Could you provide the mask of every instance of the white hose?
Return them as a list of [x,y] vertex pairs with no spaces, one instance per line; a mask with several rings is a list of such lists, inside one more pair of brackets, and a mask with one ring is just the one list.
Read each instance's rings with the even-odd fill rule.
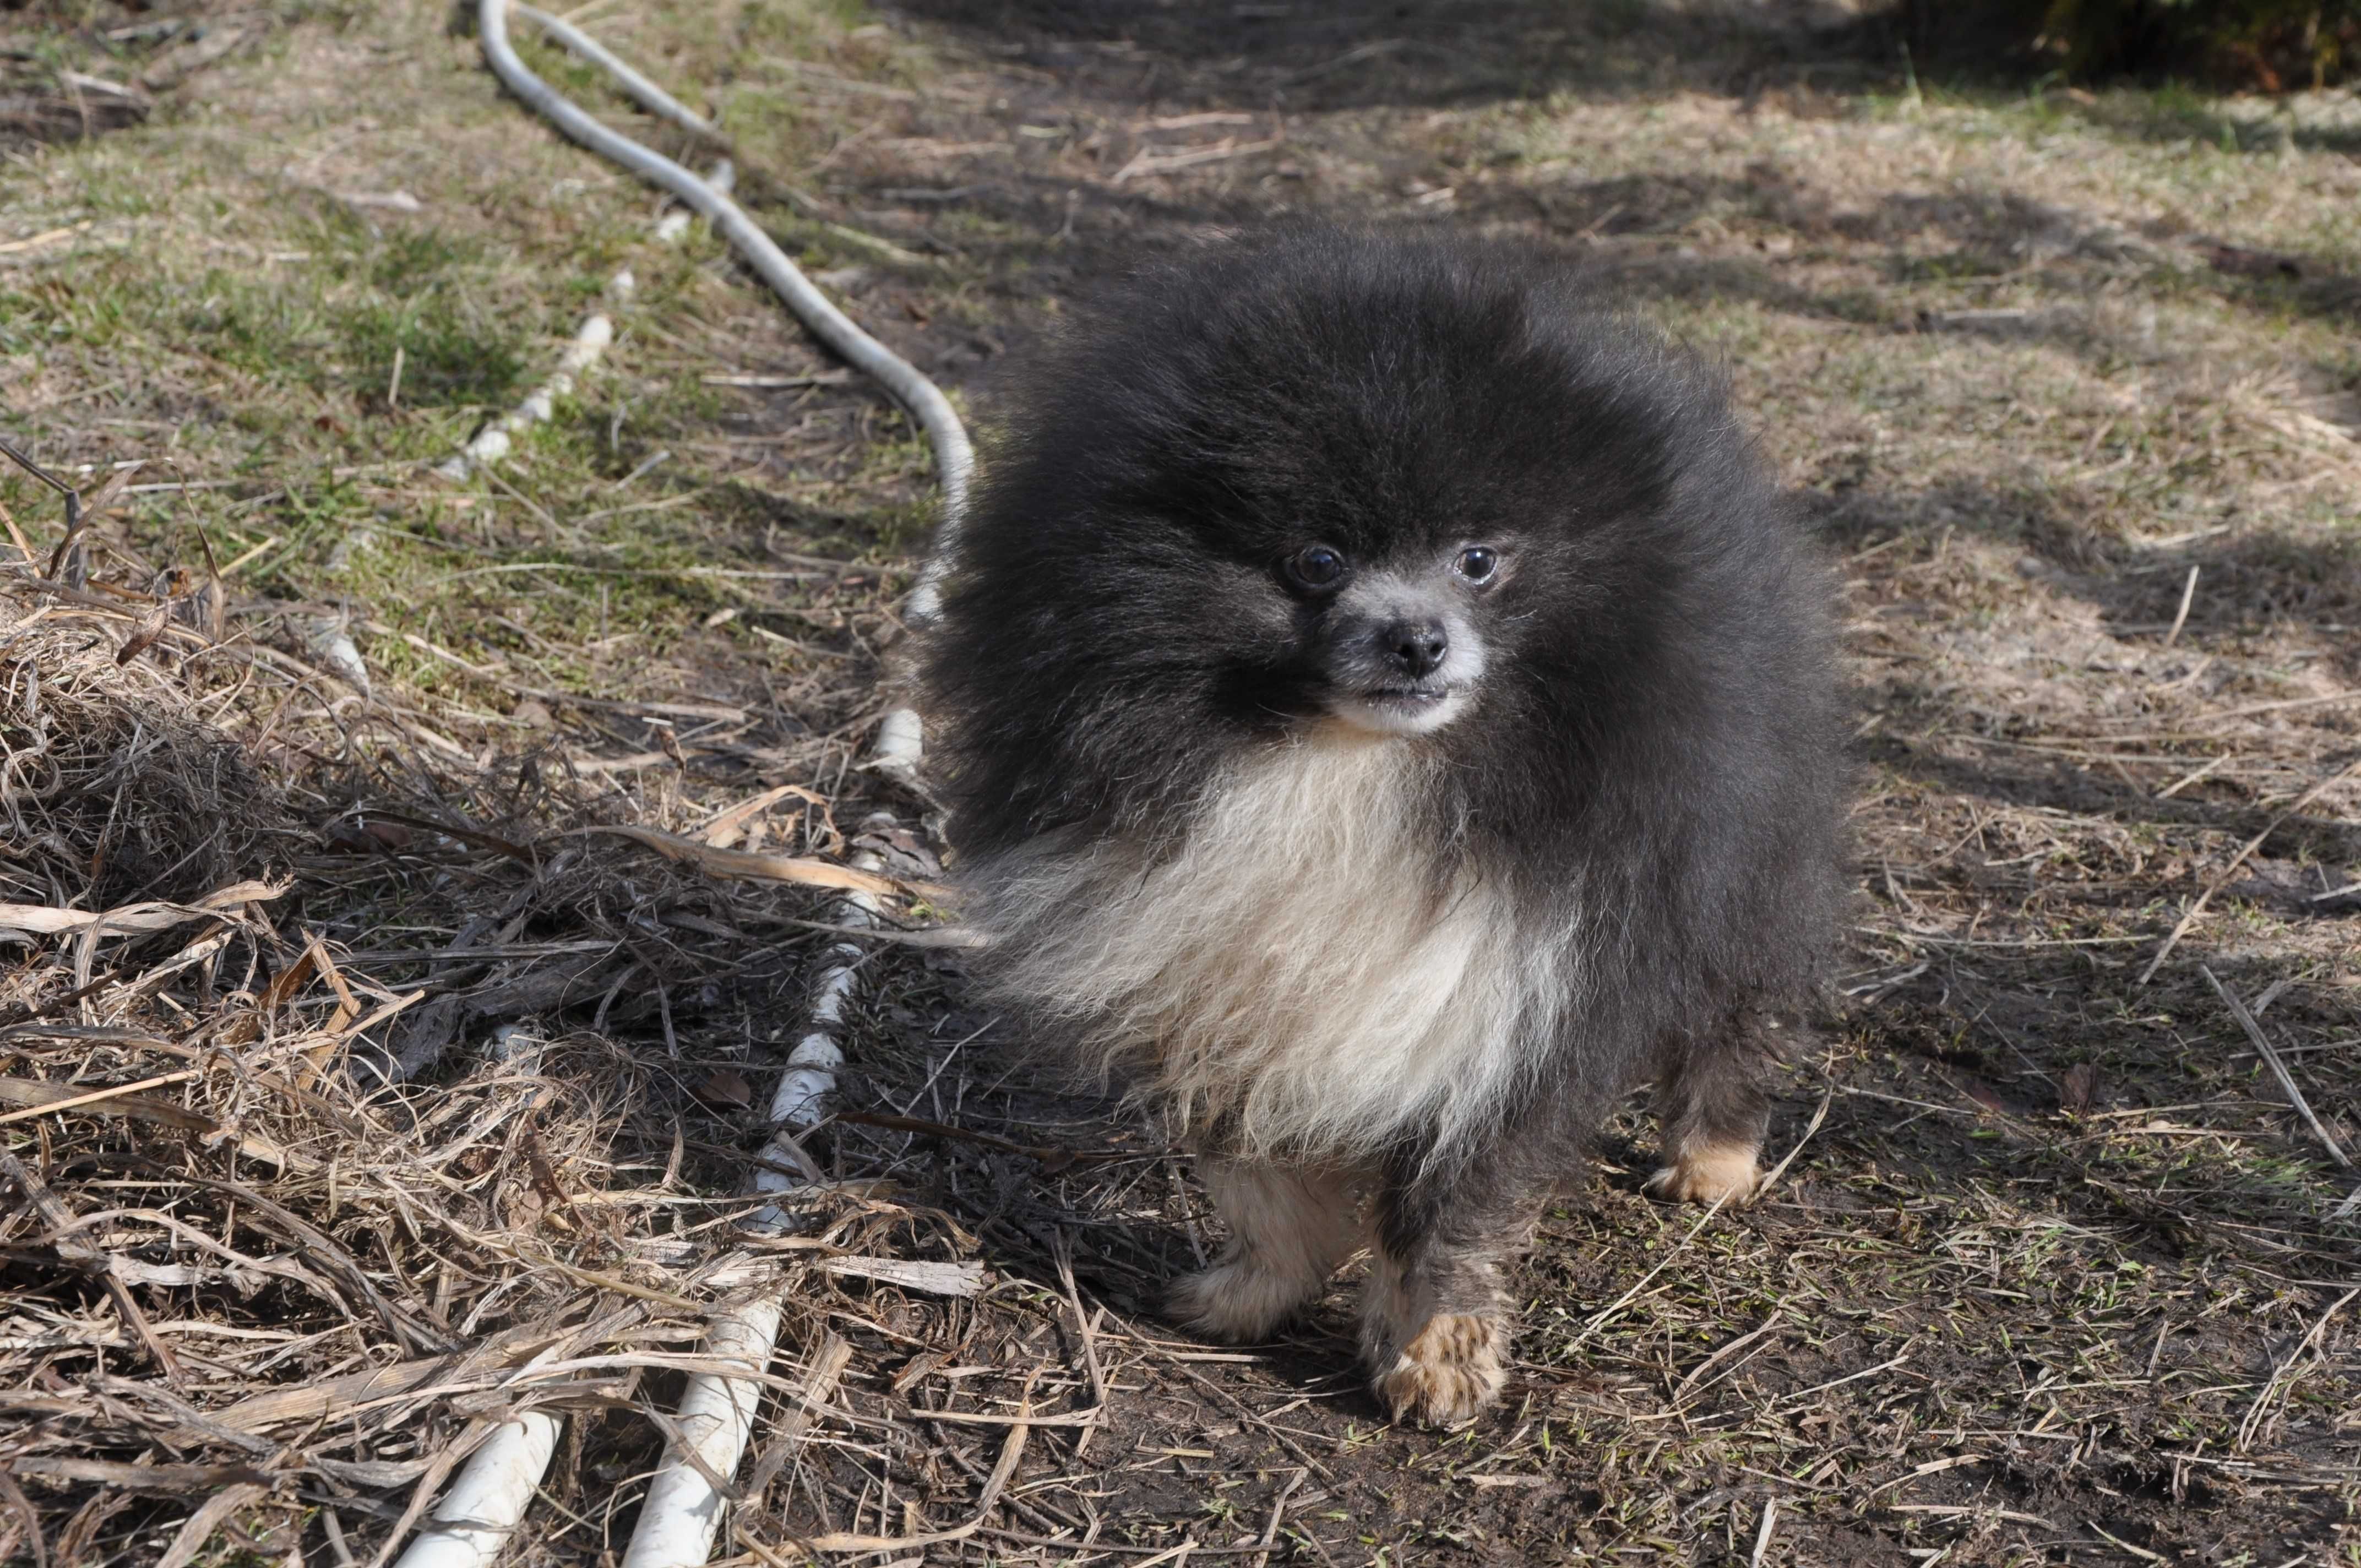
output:
[[[487,60],[511,92],[576,141],[641,175],[707,217],[805,325],[855,368],[881,383],[919,422],[934,451],[944,499],[937,545],[906,603],[908,617],[923,623],[936,609],[943,550],[964,510],[973,452],[959,416],[938,387],[839,312],[717,184],[602,126],[527,71],[507,39],[508,0],[479,0],[480,43]],[[692,1376],[675,1416],[677,1437],[651,1485],[622,1568],[701,1568],[709,1556],[725,1498],[708,1476],[732,1477],[752,1435],[762,1387],[753,1376]],[[413,1541],[397,1568],[488,1568],[521,1521],[550,1459],[559,1427],[554,1419],[529,1411],[496,1431],[470,1460],[435,1511],[436,1525]],[[810,1031],[796,1045],[772,1100],[773,1121],[785,1137],[817,1122],[843,1056],[835,1036],[857,982],[859,950],[847,943],[829,949],[817,981]],[[752,1374],[763,1372],[775,1346],[783,1304],[772,1298],[716,1314],[708,1323],[705,1351]],[[713,128],[577,30],[521,5],[516,8],[579,54],[610,71],[629,94],[653,112],[708,135]],[[870,765],[908,779],[922,752],[922,730],[916,712],[903,707],[884,716]],[[873,902],[851,894],[838,905],[840,922],[866,926],[876,913]],[[756,1190],[785,1191],[794,1184],[765,1159],[754,1174]],[[785,1216],[767,1205],[755,1221],[777,1224]]]
[[[763,1386],[752,1376],[735,1378],[700,1373],[691,1377],[675,1416],[680,1447],[671,1449],[650,1486],[635,1531],[622,1561],[622,1568],[700,1568],[708,1559],[724,1501],[706,1475],[732,1476],[750,1440]],[[739,1365],[751,1375],[761,1375],[770,1358],[780,1326],[782,1304],[774,1297],[715,1317],[708,1328],[703,1354]],[[696,1455],[703,1468],[684,1459],[682,1449]]]
[[[512,50],[507,33],[507,0],[480,0],[479,39],[489,64],[511,92],[578,143],[640,175],[704,215],[803,323],[849,364],[884,387],[921,424],[935,452],[944,500],[944,528],[962,515],[973,451],[956,411],[935,384],[848,319],[802,274],[763,231],[735,203],[684,166],[614,132],[562,97],[529,71]],[[931,610],[935,576],[931,562],[914,595],[914,613],[923,618]]]
[[[453,482],[463,481],[477,469],[501,463],[512,449],[514,436],[553,417],[557,400],[571,394],[578,378],[594,367],[615,337],[612,319],[602,310],[585,318],[552,374],[511,413],[480,431],[461,452],[436,467],[437,476]],[[628,267],[610,278],[607,291],[611,302],[620,304],[629,300],[636,285]]]
[[[400,1560],[399,1568],[488,1568],[514,1531],[549,1465],[562,1428],[561,1419],[542,1409],[523,1411],[498,1427],[474,1453]],[[489,1048],[512,1072],[529,1076],[539,1074],[544,1043],[536,1031],[511,1024],[496,1031]]]
[[523,1412],[496,1429],[474,1453],[432,1513],[432,1522],[414,1538],[400,1560],[398,1568],[483,1568],[492,1563],[513,1532],[549,1464],[562,1427],[559,1418],[537,1409]]
[[[670,1448],[652,1485],[621,1568],[699,1568],[708,1562],[724,1499],[708,1476],[732,1477],[751,1438],[762,1386],[751,1378],[700,1372],[691,1376],[675,1415],[680,1444]],[[793,1135],[818,1124],[844,1056],[836,1036],[854,992],[864,954],[852,943],[828,948],[816,979],[809,1030],[795,1047],[772,1098],[771,1119],[777,1131],[757,1161],[752,1185],[757,1192],[785,1193],[803,1181],[791,1168],[805,1158]],[[708,1321],[704,1353],[760,1374],[769,1360],[780,1329],[783,1304],[774,1296],[719,1312]],[[860,927],[872,925],[878,906],[871,894],[854,892],[835,902],[834,923]],[[766,1204],[747,1222],[751,1229],[775,1231],[786,1226],[788,1216],[774,1204]],[[851,858],[860,870],[884,870],[882,858],[867,852]],[[688,1463],[684,1448],[701,1463]]]
[[649,112],[715,141],[723,138],[718,127],[687,107],[570,23],[530,5],[517,5],[512,8],[571,51],[605,70],[626,94]]
[[[756,1161],[752,1185],[757,1192],[785,1193],[798,1186],[804,1178],[793,1172],[804,1157],[793,1138],[819,1124],[844,1057],[838,1036],[868,956],[857,942],[842,942],[827,948],[817,973],[807,1019],[810,1027],[794,1047],[772,1097],[769,1118],[775,1134]],[[881,909],[874,895],[854,890],[834,903],[831,923],[850,929],[873,927]],[[749,1224],[767,1230],[784,1226],[787,1216],[775,1207],[767,1205],[750,1219]],[[880,873],[886,869],[881,856],[864,850],[849,859],[853,868]],[[864,831],[879,824],[874,817],[862,824]]]

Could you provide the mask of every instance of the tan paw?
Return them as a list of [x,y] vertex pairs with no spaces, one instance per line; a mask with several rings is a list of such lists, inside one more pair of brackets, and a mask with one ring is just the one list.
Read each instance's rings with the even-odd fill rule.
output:
[[1230,1259],[1175,1280],[1168,1299],[1168,1313],[1184,1327],[1209,1337],[1235,1343],[1260,1340],[1285,1322],[1318,1287],[1305,1284],[1299,1277],[1284,1276],[1245,1260]]
[[1430,1426],[1452,1426],[1471,1419],[1497,1398],[1505,1379],[1503,1362],[1508,1334],[1498,1320],[1468,1314],[1439,1314],[1432,1318],[1397,1356],[1392,1365],[1375,1376],[1374,1389],[1396,1420],[1412,1420]]
[[1721,1201],[1727,1208],[1741,1206],[1753,1197],[1762,1179],[1754,1147],[1736,1145],[1714,1145],[1702,1147],[1657,1170],[1645,1184],[1649,1193],[1674,1201],[1708,1204]]

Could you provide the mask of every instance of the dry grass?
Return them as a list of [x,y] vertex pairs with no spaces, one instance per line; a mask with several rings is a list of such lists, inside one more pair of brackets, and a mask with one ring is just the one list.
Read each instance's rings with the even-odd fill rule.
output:
[[[731,1225],[750,1100],[746,1047],[712,1040],[713,992],[791,1017],[807,896],[722,892],[657,856],[594,851],[583,827],[642,815],[609,790],[510,766],[438,771],[434,799],[375,791],[407,810],[356,809],[344,769],[305,770],[346,792],[346,806],[258,776],[257,754],[356,757],[372,749],[348,690],[238,629],[217,640],[158,613],[173,608],[99,575],[89,592],[49,584],[21,565],[0,576],[0,731],[9,756],[10,840],[0,931],[30,951],[0,981],[1,1114],[12,1126],[3,1354],[10,1364],[10,1549],[51,1561],[218,1561],[219,1541],[263,1552],[295,1522],[359,1543],[378,1539],[506,1410],[540,1405],[574,1411],[602,1467],[653,1456],[658,1429],[621,1414],[695,1361],[700,1314],[741,1292],[785,1290],[817,1322],[840,1270],[858,1277],[865,1254],[922,1258],[945,1227],[858,1190],[811,1189],[805,1234],[750,1250]],[[672,1027],[674,1000],[707,1026],[686,1050]],[[642,1061],[615,1042],[646,1030],[658,1048]]]
[[[1301,211],[1553,236],[1627,300],[1730,360],[1745,409],[1846,561],[1863,782],[1853,956],[1782,1086],[1784,1180],[1763,1206],[1703,1223],[1643,1198],[1645,1119],[1622,1120],[1543,1230],[1509,1403],[1444,1438],[1385,1427],[1348,1361],[1344,1285],[1299,1333],[1242,1353],[1186,1343],[1156,1321],[1160,1282],[1212,1241],[1185,1165],[1105,1107],[1033,1080],[939,957],[881,951],[837,1123],[807,1144],[828,1179],[791,1250],[752,1245],[732,1226],[768,1081],[795,1036],[817,893],[708,877],[596,828],[654,829],[766,853],[833,857],[884,792],[854,767],[927,499],[925,455],[890,409],[837,376],[708,244],[652,246],[646,194],[522,120],[428,6],[242,10],[232,47],[162,87],[147,125],[10,157],[0,208],[0,432],[93,490],[115,463],[146,463],[88,532],[85,590],[0,576],[0,730],[10,754],[0,902],[174,923],[35,936],[0,972],[2,1530],[49,1563],[368,1561],[488,1421],[528,1400],[572,1414],[525,1560],[587,1563],[621,1547],[705,1310],[741,1290],[785,1289],[795,1310],[723,1556],[770,1565],[824,1534],[971,1533],[871,1561],[1429,1563],[2354,1561],[2356,1179],[2336,1158],[2361,1146],[2360,832],[2361,510],[2361,177],[2354,100],[1995,91],[1903,77],[1877,36],[1647,5],[1412,6],[1374,23],[1312,7],[908,5],[590,8],[595,31],[719,114],[757,209],[869,325],[991,415],[991,362],[1140,251]],[[451,488],[427,470],[532,383],[620,264],[640,280],[609,361],[496,477]],[[133,81],[193,42],[104,9],[38,37],[38,69]],[[876,1276],[889,1258],[987,1266],[980,1295],[931,1295]],[[56,500],[12,476],[0,496],[46,565]],[[2321,1125],[2294,1110],[2204,970],[2247,1009]],[[335,673],[339,629],[367,665],[366,692]],[[923,876],[927,844],[879,844]]]

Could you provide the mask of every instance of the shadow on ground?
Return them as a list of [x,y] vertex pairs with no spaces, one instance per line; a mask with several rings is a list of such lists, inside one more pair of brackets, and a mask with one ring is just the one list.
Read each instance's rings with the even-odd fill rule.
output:
[[1715,77],[1742,82],[1786,70],[1838,67],[1863,31],[1850,7],[1797,0],[1712,16],[1650,0],[1514,0],[1479,6],[1456,0],[1398,0],[1378,4],[1234,4],[1222,0],[1166,4],[1154,0],[1005,0],[979,6],[952,0],[899,0],[900,13],[950,32],[1003,59],[1068,73],[1142,106],[1195,106],[1219,102],[1322,111],[1375,106],[1444,107],[1543,97],[1572,90],[1594,96],[1654,92],[1690,80],[1694,62],[1709,56]]

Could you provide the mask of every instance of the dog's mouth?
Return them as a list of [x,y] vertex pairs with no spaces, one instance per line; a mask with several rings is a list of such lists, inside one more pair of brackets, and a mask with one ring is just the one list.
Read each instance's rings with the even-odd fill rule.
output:
[[1412,707],[1443,701],[1455,695],[1452,688],[1442,684],[1425,684],[1372,688],[1358,695],[1361,700]]
[[1441,683],[1420,683],[1370,687],[1341,693],[1331,707],[1336,717],[1358,728],[1390,734],[1417,734],[1438,729],[1458,715],[1470,694],[1467,688]]

